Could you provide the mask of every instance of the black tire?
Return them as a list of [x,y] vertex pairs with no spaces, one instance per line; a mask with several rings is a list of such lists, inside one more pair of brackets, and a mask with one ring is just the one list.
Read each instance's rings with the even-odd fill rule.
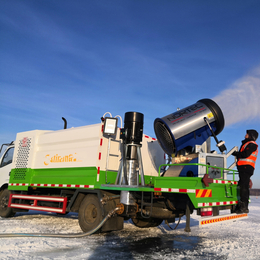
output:
[[[103,218],[102,214],[102,210],[100,202],[97,196],[92,194],[89,194],[84,198],[80,205],[78,216],[78,218],[79,224],[83,232],[88,232],[92,230],[98,226],[102,220]],[[95,232],[95,233],[99,233],[100,229]]]
[[9,208],[8,205],[9,199],[11,192],[7,189],[5,189],[0,192],[0,216],[6,218],[12,217],[16,214],[15,213],[13,209],[14,208]]
[[163,220],[164,219],[152,218],[145,218],[140,217],[136,218],[132,218],[132,221],[134,225],[140,228],[144,228],[155,227],[161,224]]

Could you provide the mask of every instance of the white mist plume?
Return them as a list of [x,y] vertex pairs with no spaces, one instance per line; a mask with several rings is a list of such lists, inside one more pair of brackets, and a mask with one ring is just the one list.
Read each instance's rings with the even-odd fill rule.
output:
[[225,119],[225,126],[231,125],[240,121],[246,121],[258,118],[260,118],[260,67],[259,67],[247,75],[236,81],[231,85],[231,87],[223,91],[217,96],[213,99],[220,107],[224,115]]

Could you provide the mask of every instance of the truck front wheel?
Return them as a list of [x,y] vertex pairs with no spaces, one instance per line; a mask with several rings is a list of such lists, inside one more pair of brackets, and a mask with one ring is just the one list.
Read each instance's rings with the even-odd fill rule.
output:
[[0,216],[5,218],[12,217],[15,215],[13,208],[9,208],[8,205],[9,199],[11,192],[7,189],[5,189],[0,192]]
[[[102,220],[102,209],[100,203],[100,202],[97,196],[93,194],[87,194],[83,200],[80,205],[78,217],[79,224],[83,232],[88,232],[94,229],[99,225]],[[94,233],[96,233],[100,232],[100,230],[98,230]]]

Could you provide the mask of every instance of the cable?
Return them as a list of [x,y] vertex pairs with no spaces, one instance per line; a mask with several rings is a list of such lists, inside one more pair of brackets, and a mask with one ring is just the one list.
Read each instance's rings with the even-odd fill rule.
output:
[[122,128],[122,117],[120,115],[116,115],[115,118],[118,118],[116,117],[120,118],[121,122],[121,130]]
[[181,218],[182,217],[179,217],[179,221],[178,222],[174,228],[171,228],[168,221],[166,219],[165,222],[171,230],[175,230],[178,226],[180,222]]
[[109,112],[107,112],[103,115],[103,119],[107,113],[108,114],[109,114],[111,118],[112,116],[113,115]]
[[0,238],[13,237],[45,237],[64,238],[79,238],[83,237],[88,236],[94,233],[100,228],[101,228],[108,219],[113,216],[113,214],[120,208],[115,208],[115,209],[110,211],[105,218],[101,221],[97,227],[90,231],[85,233],[79,234],[59,234],[41,233],[24,233],[26,234],[20,233],[14,233],[0,234]]

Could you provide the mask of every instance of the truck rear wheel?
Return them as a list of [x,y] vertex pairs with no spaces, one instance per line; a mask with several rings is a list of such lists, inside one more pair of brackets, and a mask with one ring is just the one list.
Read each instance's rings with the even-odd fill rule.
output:
[[140,228],[144,228],[155,227],[161,224],[163,220],[162,219],[154,218],[145,218],[139,217],[137,218],[132,218],[132,223],[133,221],[134,225]]
[[[100,203],[100,202],[97,196],[92,194],[88,194],[90,195],[86,195],[80,205],[78,217],[79,224],[83,232],[88,232],[92,230],[98,226],[102,220],[102,209]],[[100,229],[95,232],[95,233],[99,233]]]
[[13,208],[9,208],[8,205],[9,199],[11,192],[7,189],[5,189],[0,192],[0,216],[5,218],[12,217],[15,215]]

